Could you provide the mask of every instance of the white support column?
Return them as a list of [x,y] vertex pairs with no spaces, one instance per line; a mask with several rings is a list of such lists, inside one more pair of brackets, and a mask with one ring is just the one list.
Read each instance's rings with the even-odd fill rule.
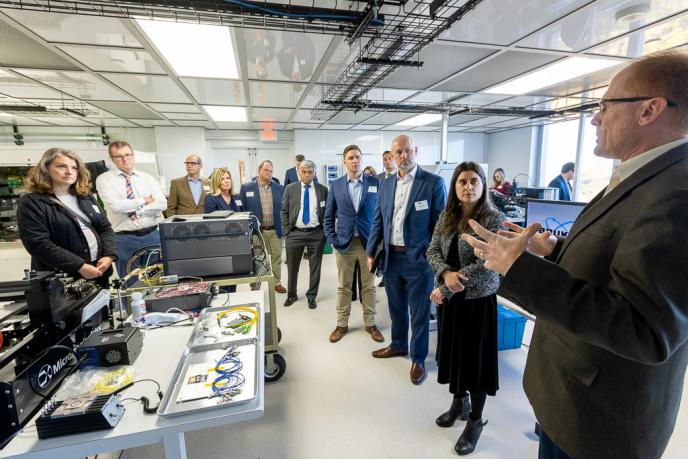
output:
[[185,443],[184,433],[164,435],[163,438],[163,443],[165,455],[165,459],[186,459],[187,457]]
[[449,116],[446,112],[442,116],[441,142],[440,147],[440,161],[447,161],[448,153],[448,144],[447,140],[448,136],[448,120]]

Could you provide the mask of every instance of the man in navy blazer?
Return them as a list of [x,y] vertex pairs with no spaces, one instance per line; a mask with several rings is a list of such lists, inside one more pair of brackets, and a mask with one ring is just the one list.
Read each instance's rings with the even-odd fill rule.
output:
[[[280,217],[281,205],[284,191],[284,187],[272,180],[273,166],[269,160],[263,160],[259,166],[257,180],[252,181],[242,184],[240,191],[240,199],[245,210],[254,213],[261,225],[260,233],[266,245],[266,252],[270,255],[273,273],[276,279],[275,291],[279,293],[286,293],[286,289],[281,283],[282,247],[282,230]],[[263,243],[255,237],[254,245]],[[251,288],[257,288],[258,284],[253,284]]]
[[425,256],[435,225],[445,206],[447,195],[442,177],[422,170],[416,163],[418,148],[411,137],[402,134],[393,140],[391,150],[398,167],[398,174],[381,182],[373,223],[367,245],[368,269],[372,267],[378,244],[382,241],[384,250],[383,269],[389,310],[392,321],[392,341],[389,346],[373,352],[373,357],[384,358],[408,355],[408,331],[410,310],[411,339],[410,350],[412,362],[410,377],[413,384],[420,384],[426,377],[424,362],[428,352],[430,305],[429,295],[433,287],[433,274]]
[[559,189],[559,200],[566,201],[571,201],[572,188],[570,183],[575,173],[575,164],[572,162],[567,162],[562,166],[561,173],[550,182],[548,186]]
[[[376,204],[379,184],[379,178],[362,173],[361,166],[362,153],[358,145],[348,145],[343,152],[343,160],[347,174],[331,183],[324,218],[324,230],[328,242],[334,247],[339,281],[337,300],[337,324],[329,339],[332,343],[339,341],[348,330],[348,323],[351,310],[352,286],[356,262],[362,267],[367,265],[365,248],[367,244]],[[375,300],[374,273],[362,268],[361,273],[361,299],[365,329],[377,343],[385,339],[375,325]]]
[[[285,187],[291,183],[298,182],[299,178],[297,170],[301,163],[305,158],[303,154],[298,154],[295,158],[295,166],[287,170],[285,174],[284,187]],[[317,177],[313,178],[314,183],[318,183]]]

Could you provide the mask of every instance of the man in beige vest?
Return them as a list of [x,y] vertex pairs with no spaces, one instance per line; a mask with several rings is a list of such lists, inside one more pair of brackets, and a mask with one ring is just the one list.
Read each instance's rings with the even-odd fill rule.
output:
[[167,216],[179,215],[200,214],[204,214],[204,205],[206,194],[210,189],[210,183],[208,179],[201,176],[202,162],[201,158],[196,155],[190,155],[186,157],[184,164],[185,164],[187,175],[171,181],[167,210]]

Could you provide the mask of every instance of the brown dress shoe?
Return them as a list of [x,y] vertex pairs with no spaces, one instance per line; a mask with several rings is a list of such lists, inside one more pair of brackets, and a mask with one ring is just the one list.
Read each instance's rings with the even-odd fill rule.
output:
[[377,327],[375,325],[371,326],[366,326],[365,329],[366,332],[369,333],[373,340],[377,342],[384,342],[384,337]]
[[335,343],[339,341],[348,330],[348,326],[336,326],[336,327],[330,335],[328,340],[332,343]]
[[414,385],[418,385],[422,383],[426,376],[425,367],[424,369],[424,364],[413,362],[410,372],[410,377],[411,381]]
[[408,355],[408,352],[403,350],[395,350],[390,345],[386,347],[372,352],[372,356],[375,358],[388,358],[398,356],[404,356]]
[[286,288],[280,284],[276,284],[274,288],[277,293],[283,294],[287,292]]

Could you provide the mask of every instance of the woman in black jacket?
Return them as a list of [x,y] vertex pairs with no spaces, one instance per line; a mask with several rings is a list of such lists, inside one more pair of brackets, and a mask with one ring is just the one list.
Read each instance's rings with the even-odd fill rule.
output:
[[73,152],[57,148],[51,148],[45,152],[37,164],[30,171],[27,178],[27,188],[29,192],[19,199],[17,210],[17,220],[21,242],[32,257],[31,266],[33,270],[55,270],[64,272],[76,277],[95,280],[102,288],[107,288],[109,277],[113,271],[111,266],[116,257],[115,237],[109,221],[89,189],[89,173],[80,157]]
[[498,388],[497,333],[497,309],[496,292],[499,286],[498,273],[485,268],[483,260],[476,258],[472,247],[461,239],[461,234],[473,231],[468,225],[468,219],[474,219],[490,230],[497,232],[506,217],[492,207],[483,170],[476,162],[463,162],[457,166],[452,178],[446,210],[441,215],[436,225],[426,256],[436,276],[436,285],[429,298],[438,306],[438,342],[437,355],[439,383],[448,384],[453,397],[450,409],[435,421],[439,427],[451,427],[458,418],[468,421],[455,446],[456,452],[460,455],[470,454],[475,448],[484,425],[482,414],[487,395],[495,396]]

